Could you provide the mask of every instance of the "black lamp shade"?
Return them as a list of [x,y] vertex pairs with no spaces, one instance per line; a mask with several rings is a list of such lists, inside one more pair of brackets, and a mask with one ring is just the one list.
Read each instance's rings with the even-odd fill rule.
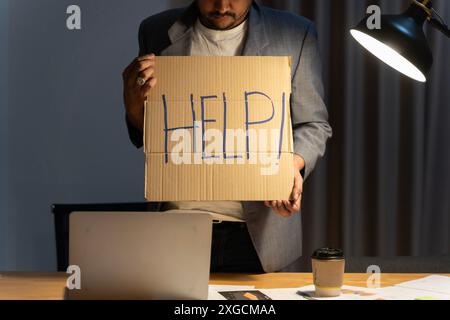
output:
[[362,20],[355,28],[350,31],[353,37],[364,47],[384,62],[409,77],[421,82],[426,82],[426,77],[433,63],[432,53],[429,46],[423,30],[423,26],[426,16],[424,12],[413,4],[405,13],[398,15],[381,15],[381,29],[375,29],[371,30],[367,26],[368,17]]

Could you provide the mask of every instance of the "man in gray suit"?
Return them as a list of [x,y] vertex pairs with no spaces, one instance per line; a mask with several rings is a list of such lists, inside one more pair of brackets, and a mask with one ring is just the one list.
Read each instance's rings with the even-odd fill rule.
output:
[[128,130],[132,143],[139,148],[143,143],[144,100],[157,81],[153,74],[156,55],[209,55],[292,56],[292,81],[291,112],[295,154],[294,161],[295,175],[291,200],[268,199],[264,202],[216,202],[212,203],[202,202],[169,203],[161,204],[161,209],[194,209],[211,211],[232,216],[241,223],[223,223],[214,225],[211,270],[226,272],[270,272],[282,270],[300,257],[302,252],[302,239],[300,207],[303,182],[313,170],[318,159],[324,154],[327,140],[331,137],[332,131],[328,122],[328,114],[323,99],[323,87],[321,77],[321,64],[318,50],[316,30],[310,21],[297,15],[264,7],[251,0],[196,0],[187,8],[169,10],[147,18],[141,24],[139,30],[139,56],[123,71],[124,97]]

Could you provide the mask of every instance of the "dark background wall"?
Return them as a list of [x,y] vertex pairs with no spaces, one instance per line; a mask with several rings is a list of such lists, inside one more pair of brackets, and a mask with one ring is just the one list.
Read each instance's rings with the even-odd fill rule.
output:
[[[121,75],[122,69],[138,54],[137,33],[139,23],[146,17],[169,8],[166,1],[133,0],[129,1],[111,0],[80,0],[76,1],[56,0],[1,0],[0,4],[1,64],[1,129],[0,198],[0,270],[54,270],[56,266],[54,233],[50,205],[55,202],[66,203],[143,201],[143,154],[129,143],[125,126],[122,100]],[[81,7],[81,31],[69,31],[66,27],[66,8],[74,3]]]
[[[450,148],[450,94],[448,89],[450,82],[450,40],[434,29],[425,28],[434,57],[434,65],[425,84],[415,82],[393,70],[363,50],[349,35],[349,30],[363,17],[367,7],[372,4],[380,5],[383,14],[400,14],[412,3],[406,0],[343,0],[339,1],[321,0],[263,0],[265,4],[280,9],[287,9],[303,15],[314,21],[318,30],[321,50],[326,99],[334,134],[328,146],[328,153],[304,187],[303,215],[304,227],[304,254],[308,257],[315,248],[325,245],[341,247],[350,256],[450,256]],[[450,21],[450,2],[445,0],[433,0],[434,7],[446,20]]]
[[[6,243],[8,227],[7,224],[7,214],[9,211],[9,182],[7,178],[9,163],[7,156],[7,150],[9,142],[8,113],[8,98],[9,92],[7,67],[8,65],[8,51],[2,45],[2,50],[0,50],[0,146],[2,150],[0,160],[0,201],[2,204],[0,211],[0,261],[6,261]],[[0,1],[0,43],[4,44],[8,43],[8,38],[9,34],[8,27],[8,2],[4,1]]]
[[[191,1],[115,0],[76,1],[56,0],[2,0],[0,4],[0,102],[0,139],[2,150],[0,160],[0,270],[54,270],[56,265],[53,225],[49,204],[56,202],[71,203],[143,201],[143,154],[129,143],[124,124],[120,72],[137,53],[137,30],[139,22],[145,17],[168,8],[186,4]],[[348,255],[412,255],[425,256],[450,254],[450,127],[449,65],[450,41],[433,30],[427,31],[435,57],[435,63],[427,85],[417,84],[396,73],[362,51],[349,37],[348,30],[360,20],[368,4],[379,3],[383,12],[400,13],[408,1],[321,0],[277,1],[264,0],[265,4],[305,15],[314,21],[318,29],[323,62],[327,104],[334,133],[326,155],[305,185],[303,206],[304,234],[304,252],[307,257],[315,247],[326,245],[343,247]],[[66,27],[66,7],[77,3],[82,9],[82,31],[69,31]],[[450,21],[450,2],[435,0],[435,6]]]

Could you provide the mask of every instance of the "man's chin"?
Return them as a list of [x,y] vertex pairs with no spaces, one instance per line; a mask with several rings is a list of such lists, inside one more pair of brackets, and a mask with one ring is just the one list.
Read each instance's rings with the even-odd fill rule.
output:
[[229,19],[223,19],[223,21],[221,21],[218,19],[209,19],[209,27],[218,30],[225,30],[229,29],[233,27],[234,21],[230,21]]

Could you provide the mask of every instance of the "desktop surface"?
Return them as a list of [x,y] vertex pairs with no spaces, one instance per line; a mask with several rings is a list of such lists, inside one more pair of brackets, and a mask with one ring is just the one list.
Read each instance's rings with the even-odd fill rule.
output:
[[[66,281],[68,275],[62,272],[46,273],[10,272],[0,272],[0,299],[27,300],[60,300],[64,299],[64,292]],[[211,274],[209,284],[214,285],[237,285],[254,286],[257,288],[285,288],[306,286],[312,284],[312,273],[278,273],[256,274],[233,274],[215,273]],[[418,279],[425,277],[430,274],[396,274],[392,273],[390,274],[381,274],[381,279],[380,284],[382,287],[391,286],[406,281]],[[357,286],[365,287],[369,274],[359,273],[347,273],[344,277],[344,285]]]

